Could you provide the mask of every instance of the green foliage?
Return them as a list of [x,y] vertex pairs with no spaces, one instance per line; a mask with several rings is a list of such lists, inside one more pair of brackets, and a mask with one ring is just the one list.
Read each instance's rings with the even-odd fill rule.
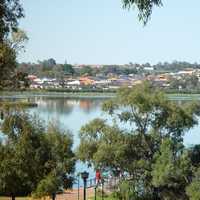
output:
[[60,188],[65,188],[70,186],[72,182],[71,175],[74,171],[75,160],[74,159],[74,155],[72,151],[72,141],[71,134],[62,130],[56,125],[50,123],[47,130],[45,127],[45,123],[38,119],[37,117],[29,115],[21,110],[10,109],[2,125],[1,129],[5,137],[5,138],[0,147],[0,184],[0,195],[16,196],[19,195],[21,196],[33,194],[38,197],[41,195],[50,195],[52,191],[56,191]]
[[191,172],[191,165],[189,157],[187,153],[183,152],[180,151],[180,148],[175,145],[172,140],[168,139],[167,139],[162,142],[162,143],[160,147],[160,152],[155,154],[155,164],[153,165],[152,178],[153,176],[152,182],[155,187],[160,188],[160,192],[162,197],[164,198],[168,198],[169,199],[174,196],[174,191],[176,191],[176,197],[173,198],[176,199],[184,199],[185,197],[185,192],[184,190],[187,185],[189,181],[189,176]]
[[10,47],[7,43],[0,43],[0,78],[1,76],[0,83],[0,89],[11,86],[12,82],[12,76],[16,67],[16,52],[11,48]]
[[18,25],[18,20],[23,17],[24,17],[23,9],[20,3],[20,0],[3,0],[1,1],[0,12],[0,42],[2,42],[11,30],[16,30]]
[[196,145],[191,148],[190,147],[189,155],[190,153],[191,163],[194,167],[196,167],[200,166],[200,145]]
[[57,192],[58,191],[62,181],[57,177],[51,174],[49,175],[40,181],[38,185],[37,186],[35,193],[33,195],[34,198],[41,198],[39,197],[50,196],[48,195],[53,194]]
[[63,66],[63,70],[66,75],[72,75],[76,72],[75,71],[72,65],[68,64],[64,64]]
[[192,167],[190,159],[190,154],[183,144],[183,139],[184,133],[197,124],[199,113],[199,104],[194,103],[190,104],[179,105],[168,100],[166,96],[160,91],[154,88],[148,83],[131,88],[123,88],[119,90],[117,97],[104,103],[102,110],[110,115],[112,123],[102,119],[95,119],[90,122],[81,128],[80,135],[81,142],[77,153],[80,159],[100,169],[111,173],[116,176],[128,176],[131,183],[131,194],[137,195],[132,199],[172,199],[172,196],[176,195],[178,199],[187,199],[185,192],[185,188],[191,180],[192,171]]
[[20,0],[2,0],[0,4],[0,75],[1,79],[0,82],[0,90],[3,89],[12,87],[13,81],[14,79],[15,81],[15,70],[17,66],[16,61],[16,56],[23,48],[24,50],[24,44],[28,39],[25,32],[19,29],[18,28],[18,20],[23,17],[24,17],[23,9],[20,3]]
[[56,60],[52,58],[49,59],[41,61],[37,61],[40,63],[38,64],[42,66],[42,71],[52,71],[53,67],[56,66]]
[[17,32],[13,33],[13,37],[10,41],[8,38],[5,42],[0,42],[0,78],[1,76],[0,83],[0,89],[13,88],[19,88],[23,85],[24,87],[28,87],[29,85],[27,77],[27,74],[19,71],[16,71],[17,65],[16,60],[16,56],[20,51],[24,49],[24,42],[28,40],[27,36],[26,35],[23,31],[19,30]]
[[30,80],[28,78],[28,74],[27,74],[23,72],[17,71],[14,75],[13,77],[12,75],[12,81],[13,79],[12,84],[12,89],[17,89],[28,88],[30,85]]
[[133,7],[137,7],[137,8],[139,12],[138,17],[140,18],[138,19],[144,22],[142,23],[146,24],[148,21],[152,13],[153,8],[156,6],[162,6],[162,1],[160,0],[123,0],[124,6],[124,8],[129,9]]
[[197,92],[199,88],[199,84],[198,77],[197,75],[192,75],[190,76],[184,76],[180,78],[182,79],[172,79],[170,85],[170,89],[174,89],[178,90],[182,92],[187,91],[191,91],[191,92],[196,90]]
[[138,200],[140,199],[136,197],[138,196],[135,192],[134,186],[134,182],[130,181],[122,181],[119,185],[119,187],[117,191],[116,192],[115,191],[113,195],[116,199],[123,200],[128,200],[133,199]]
[[18,30],[12,31],[11,36],[12,37],[8,40],[8,44],[9,43],[11,48],[18,54],[25,49],[25,45],[28,41],[29,39],[25,31],[24,31],[20,29],[16,29]]
[[80,75],[85,75],[92,76],[93,74],[93,69],[89,66],[83,66],[80,70]]
[[195,175],[190,185],[187,187],[186,191],[188,195],[190,198],[190,200],[200,200],[200,169],[199,167],[195,173]]

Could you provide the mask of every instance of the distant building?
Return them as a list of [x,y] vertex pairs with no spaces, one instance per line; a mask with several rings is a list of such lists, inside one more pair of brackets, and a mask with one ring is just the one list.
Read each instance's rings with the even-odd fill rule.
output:
[[153,71],[154,69],[154,67],[144,67],[144,70],[147,71]]
[[197,71],[194,69],[186,69],[181,71],[180,71],[176,74],[181,75],[192,75]]

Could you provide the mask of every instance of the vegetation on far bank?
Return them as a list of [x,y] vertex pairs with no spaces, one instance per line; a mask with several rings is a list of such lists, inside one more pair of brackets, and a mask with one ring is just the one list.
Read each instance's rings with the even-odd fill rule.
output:
[[8,101],[0,101],[0,108],[14,108],[12,107],[20,108],[18,107],[24,108],[33,107],[37,107],[37,103],[36,103],[21,101],[12,102]]
[[[65,89],[59,90],[61,89],[55,90],[40,90],[36,89],[38,90],[33,90],[13,91],[0,91],[0,97],[4,98],[7,97],[12,97],[14,98],[16,96],[24,96],[24,98],[32,96],[50,96],[54,97],[54,96],[58,97],[77,98],[111,98],[116,96],[117,92],[116,90],[108,91],[110,90],[101,91],[103,90],[63,90]],[[170,98],[179,98],[183,99],[185,98],[193,100],[198,100],[200,97],[200,91],[193,92],[191,91],[166,91],[165,94]],[[34,106],[36,105],[31,105],[31,103],[25,102],[23,103],[26,106]]]

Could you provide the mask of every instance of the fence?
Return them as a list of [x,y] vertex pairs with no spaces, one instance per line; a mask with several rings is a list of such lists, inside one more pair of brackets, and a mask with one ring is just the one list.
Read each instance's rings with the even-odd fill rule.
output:
[[[95,200],[95,195],[98,190],[100,196],[102,197],[101,199],[103,200],[104,198],[104,194],[108,194],[113,192],[118,184],[120,180],[121,179],[114,177],[110,177],[112,178],[104,178],[104,180],[97,185],[96,183],[96,179],[95,178],[87,180],[86,199],[89,200]],[[64,194],[59,194],[56,196],[56,200],[84,200],[83,193],[83,185],[81,180],[77,179],[75,186],[72,190],[68,190],[63,193]]]
[[[87,185],[86,194],[87,200],[95,200],[95,189],[96,191],[98,190],[102,200],[104,199],[104,194],[108,193],[108,194],[114,191],[120,180],[119,178],[112,177],[110,178],[104,178],[104,181],[97,185],[96,184],[96,180],[95,178],[87,180]],[[83,185],[81,180],[77,179],[75,187],[73,189],[65,191],[62,193],[56,195],[56,200],[84,200],[83,193]],[[16,200],[35,200],[30,197],[28,197],[25,197],[21,198],[16,198]],[[1,197],[0,200],[10,200],[10,198],[8,197]],[[51,200],[51,197],[47,197],[42,199],[40,200]]]

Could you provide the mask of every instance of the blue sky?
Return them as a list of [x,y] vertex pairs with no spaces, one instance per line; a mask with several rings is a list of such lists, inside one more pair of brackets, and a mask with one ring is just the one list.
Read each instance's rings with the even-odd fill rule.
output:
[[49,58],[55,58],[58,63],[63,63],[66,59],[68,63],[89,64],[122,64],[131,62],[144,63],[148,62],[153,63],[178,60],[192,62],[200,62],[200,25],[199,27],[200,14],[199,10],[200,6],[200,0],[185,1],[181,0],[164,0],[164,7],[160,9],[158,8],[154,9],[151,21],[145,27],[138,22],[136,10],[131,11],[123,10],[121,0],[59,0],[55,1],[45,0],[36,1],[32,0],[22,0],[25,11],[26,17],[20,21],[20,27],[26,31],[30,39],[27,45],[26,53],[21,54],[19,58],[19,62],[37,62],[37,60],[41,60]]

